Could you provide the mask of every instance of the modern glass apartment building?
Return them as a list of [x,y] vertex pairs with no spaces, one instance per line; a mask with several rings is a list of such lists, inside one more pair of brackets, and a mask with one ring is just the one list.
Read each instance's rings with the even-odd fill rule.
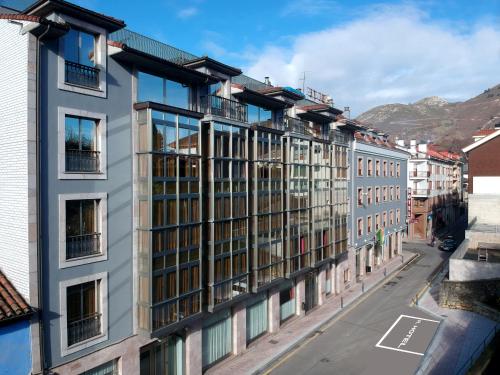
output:
[[[240,352],[269,332],[277,332],[288,320],[299,318],[356,282],[356,257],[352,238],[354,174],[354,134],[364,128],[342,117],[342,112],[331,104],[309,101],[300,90],[263,83],[242,74],[241,70],[205,56],[199,57],[125,29],[124,22],[63,1],[41,0],[22,12],[0,16],[0,37],[6,42],[0,58],[11,63],[12,75],[0,72],[0,76],[18,96],[18,101],[0,100],[2,139],[12,140],[12,146],[0,151],[0,160],[8,166],[16,159],[18,178],[7,180],[8,191],[26,191],[22,198],[13,194],[0,201],[2,213],[22,207],[19,228],[0,224],[0,233],[6,240],[0,247],[1,266],[33,307],[40,308],[40,320],[32,322],[33,372],[140,374],[198,374]],[[16,144],[28,133],[28,146]],[[22,64],[12,56],[23,56]],[[14,257],[11,247],[20,249]]]

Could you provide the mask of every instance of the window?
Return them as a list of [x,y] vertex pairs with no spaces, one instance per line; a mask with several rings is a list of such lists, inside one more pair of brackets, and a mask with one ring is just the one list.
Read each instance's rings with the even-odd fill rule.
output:
[[394,177],[394,162],[390,162],[390,176],[393,177]]
[[375,190],[375,203],[378,204],[380,203],[380,187],[376,187]]
[[383,201],[386,202],[388,197],[387,194],[387,186],[384,186],[383,189]]
[[367,190],[367,201],[368,205],[371,205],[373,202],[373,196],[372,187],[368,187]]
[[344,282],[346,283],[350,281],[351,277],[351,273],[349,268],[348,268],[344,270]]
[[396,176],[399,177],[400,177],[401,170],[401,166],[400,163],[397,163],[396,166]]
[[66,115],[65,120],[65,172],[69,173],[73,172],[90,173],[95,173],[100,171],[99,158],[99,152],[97,149],[97,120]]
[[253,105],[247,103],[248,118],[248,122],[253,125],[257,125],[264,126],[272,128],[272,111]]
[[360,157],[358,159],[358,164],[357,168],[358,172],[358,176],[363,176],[363,159],[364,158]]
[[99,200],[68,200],[66,203],[66,259],[72,259],[87,256],[95,255],[100,253],[100,234],[98,224],[98,212]]
[[107,236],[106,232],[107,228],[107,193],[91,193],[89,194],[63,194],[59,195],[59,218],[60,222],[65,223],[60,227],[59,234],[59,267],[64,268],[94,262],[107,259]]
[[150,101],[185,109],[190,109],[190,90],[189,86],[183,84],[175,81],[170,80],[154,75],[142,72],[139,72],[138,77],[138,101]]
[[63,37],[65,66],[65,83],[94,88],[99,88],[99,69],[95,68],[96,48],[95,44],[96,39],[95,35],[83,31],[72,27]]
[[396,224],[400,224],[400,215],[401,217],[400,213],[401,213],[399,208],[398,210],[397,208],[396,213]]
[[367,216],[367,234],[370,234],[372,231],[372,216]]
[[390,186],[390,193],[389,197],[390,201],[393,201],[394,199],[394,187],[392,186]]
[[383,162],[383,176],[386,177],[387,177],[387,162],[385,159]]
[[58,146],[59,150],[58,155],[58,175],[59,179],[107,179],[106,150],[106,114],[94,113],[70,108],[58,107]]
[[396,200],[400,201],[399,200],[401,199],[400,194],[400,186],[396,186]]
[[119,375],[118,364],[118,359],[114,359],[116,360],[109,361],[103,364],[86,371],[83,372],[79,375]]
[[358,218],[357,221],[357,231],[358,237],[361,237],[363,234],[363,220],[362,218]]
[[378,214],[376,214],[375,219],[375,228],[377,232],[380,228],[380,215]]
[[358,188],[357,193],[357,197],[358,207],[362,206],[363,204],[363,188]]
[[376,162],[376,169],[375,167],[376,172],[376,176],[380,176],[380,160],[377,159]]
[[64,356],[94,345],[107,339],[107,273],[101,273],[70,280],[64,281],[60,283],[61,306],[61,330],[60,330],[62,342],[61,353]]
[[390,210],[389,217],[389,223],[391,226],[394,225],[394,211],[392,210]]
[[369,176],[373,176],[373,163],[372,159],[368,159],[367,162],[367,175]]
[[387,224],[387,213],[385,210],[383,213],[382,225],[384,229],[385,228]]
[[60,14],[63,21],[70,25],[69,31],[59,39],[59,52],[57,58],[58,63],[57,68],[57,84],[59,89],[87,95],[102,97],[106,97],[106,91],[107,39],[107,31],[103,28],[79,19],[74,18],[65,14]]

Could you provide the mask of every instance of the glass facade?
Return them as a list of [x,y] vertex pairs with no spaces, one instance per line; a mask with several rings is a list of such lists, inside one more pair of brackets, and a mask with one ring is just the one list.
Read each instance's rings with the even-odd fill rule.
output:
[[283,170],[284,166],[283,159],[283,138],[281,134],[272,133],[260,130],[253,131],[252,144],[254,157],[252,166],[253,170],[252,190],[253,190],[252,247],[252,285],[257,288],[271,281],[284,276],[284,265],[283,212]]
[[138,72],[138,101],[140,102],[149,101],[185,109],[190,109],[190,87],[178,82],[143,72]]
[[209,249],[208,276],[209,274],[207,300],[209,307],[228,301],[233,298],[249,291],[248,268],[248,134],[248,128],[215,122],[211,122],[209,130],[209,147],[207,156],[209,195],[208,243]]
[[[201,241],[202,235],[200,194],[201,186],[200,171],[201,165],[200,126],[199,119],[148,109],[138,112],[139,126],[138,152],[139,216],[138,220],[139,228],[139,311],[141,327],[150,327],[153,331],[176,322],[201,311]],[[149,319],[148,306],[152,306],[151,316]]]
[[348,248],[348,218],[349,212],[348,175],[348,152],[349,144],[346,142],[337,142],[331,146],[333,150],[333,158],[332,162],[333,168],[333,185],[332,194],[334,229],[334,255],[337,256],[346,252]]

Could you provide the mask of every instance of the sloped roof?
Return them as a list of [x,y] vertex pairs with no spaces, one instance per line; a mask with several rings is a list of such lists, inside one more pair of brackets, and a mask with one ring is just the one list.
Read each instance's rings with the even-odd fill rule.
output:
[[492,133],[464,148],[461,150],[465,153],[467,153],[485,143],[495,138],[500,135],[500,129],[497,129]]
[[13,319],[27,317],[32,314],[33,310],[15,288],[3,273],[0,270],[0,323]]
[[483,136],[487,136],[495,132],[498,129],[481,129],[479,130],[473,134],[473,137]]

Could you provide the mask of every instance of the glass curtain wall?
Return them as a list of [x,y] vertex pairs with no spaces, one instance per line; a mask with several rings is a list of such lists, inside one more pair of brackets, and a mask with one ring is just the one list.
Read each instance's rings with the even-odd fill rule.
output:
[[253,285],[255,289],[276,279],[284,276],[283,231],[283,176],[282,135],[259,130],[255,130],[253,138],[253,193],[253,224],[252,255]]
[[288,158],[286,167],[287,173],[287,182],[288,186],[285,190],[287,194],[287,218],[288,244],[286,258],[287,256],[287,273],[291,274],[311,265],[311,252],[309,236],[311,232],[310,227],[310,204],[311,204],[309,191],[310,169],[310,140],[291,137],[287,148]]
[[333,224],[333,219],[331,216],[331,190],[332,174],[330,145],[326,143],[322,143],[313,141],[311,154],[312,162],[312,185],[311,200],[312,210],[313,242],[313,246],[315,258],[315,262],[319,262],[332,256],[333,242],[332,230]]
[[201,311],[201,234],[200,175],[201,160],[199,119],[148,109],[138,112],[139,126],[138,165],[139,203],[138,237],[139,243],[139,327],[154,331]]
[[337,256],[343,253],[347,252],[348,242],[348,216],[349,212],[348,201],[348,145],[334,144],[332,146],[334,153],[332,165],[334,166],[333,171],[333,187],[332,192],[333,214],[335,226],[334,227],[334,254]]
[[241,127],[214,122],[210,128],[210,147],[208,161],[208,182],[210,187],[209,250],[209,276],[208,301],[209,307],[222,303],[248,291],[248,175],[248,160],[247,156],[248,128]]

